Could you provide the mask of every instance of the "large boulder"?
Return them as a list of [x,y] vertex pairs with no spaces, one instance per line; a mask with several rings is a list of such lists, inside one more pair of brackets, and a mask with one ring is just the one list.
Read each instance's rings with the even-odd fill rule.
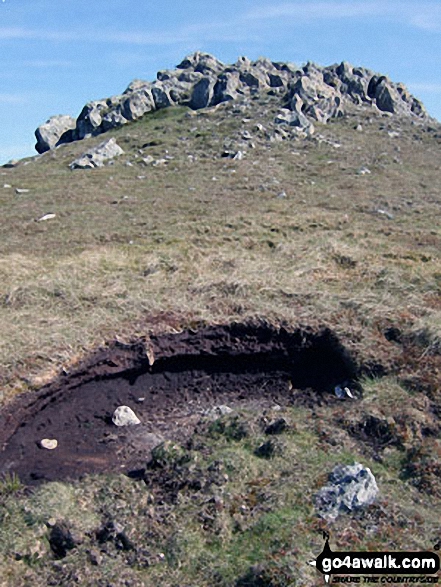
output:
[[242,93],[243,96],[243,90],[238,71],[233,70],[221,74],[217,79],[217,81],[214,87],[212,105],[215,105],[227,101],[237,100]]
[[153,84],[151,90],[154,102],[156,109],[160,109],[165,108],[173,104],[173,100],[170,95],[170,89],[162,82],[158,81]]
[[132,92],[126,97],[123,100],[120,107],[120,113],[122,117],[129,121],[137,120],[138,119],[148,112],[155,110],[156,107],[151,88],[145,85],[141,88]]
[[192,69],[193,71],[201,73],[205,75],[218,74],[225,69],[225,64],[224,64],[216,58],[210,54],[197,51],[187,56],[177,67],[177,69]]
[[99,100],[87,103],[83,108],[77,120],[76,129],[77,136],[80,140],[90,135],[99,134],[98,130],[102,122],[102,113],[108,113],[108,107],[105,100]]
[[75,160],[70,165],[70,169],[84,169],[102,167],[104,166],[105,162],[124,153],[124,152],[116,142],[115,138],[110,138],[82,155],[82,156]]
[[313,134],[314,130],[314,126],[311,122],[300,109],[297,109],[292,111],[288,109],[281,109],[273,121],[277,124],[285,124],[290,126],[295,127],[299,130],[307,133],[308,134]]
[[379,491],[376,481],[370,469],[359,463],[352,465],[337,465],[329,476],[329,483],[319,491],[315,499],[315,505],[317,513],[326,520],[330,521],[334,520],[342,513],[347,513],[371,505],[377,498]]
[[60,115],[52,117],[36,129],[35,134],[37,142],[35,147],[38,153],[42,153],[51,149],[64,142],[70,142],[74,140],[73,135],[76,125],[76,121],[73,117],[65,115]]
[[191,108],[195,109],[195,110],[207,107],[211,102],[213,98],[215,79],[211,77],[207,76],[199,80],[194,86],[190,102],[189,104]]

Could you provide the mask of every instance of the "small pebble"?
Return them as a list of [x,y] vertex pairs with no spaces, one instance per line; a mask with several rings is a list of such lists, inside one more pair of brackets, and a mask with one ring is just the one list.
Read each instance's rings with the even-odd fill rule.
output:
[[55,439],[49,439],[45,438],[40,441],[40,447],[49,450],[54,450],[58,445],[58,441]]

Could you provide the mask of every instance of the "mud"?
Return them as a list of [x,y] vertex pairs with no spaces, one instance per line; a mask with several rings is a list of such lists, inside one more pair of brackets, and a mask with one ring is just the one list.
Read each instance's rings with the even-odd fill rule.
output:
[[[33,484],[46,481],[78,478],[87,473],[123,471],[129,473],[143,467],[149,458],[151,449],[165,438],[185,442],[205,412],[216,405],[225,404],[233,408],[254,408],[262,410],[275,404],[310,404],[337,401],[333,391],[335,384],[350,384],[355,390],[359,368],[331,331],[298,330],[290,332],[265,325],[231,325],[152,337],[129,345],[113,343],[95,353],[71,373],[64,373],[57,380],[34,393],[19,397],[0,414],[0,473],[15,472],[25,484]],[[141,425],[128,428],[117,428],[111,421],[112,414],[119,405],[129,405],[141,420]],[[56,438],[59,444],[55,450],[42,449],[39,444],[42,438]]]

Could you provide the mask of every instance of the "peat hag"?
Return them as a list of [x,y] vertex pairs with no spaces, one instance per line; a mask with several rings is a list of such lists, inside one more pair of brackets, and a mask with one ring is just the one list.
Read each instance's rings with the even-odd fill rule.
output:
[[[129,472],[145,464],[153,447],[165,439],[182,441],[189,437],[196,424],[210,408],[224,403],[231,407],[263,409],[272,405],[337,401],[333,392],[335,385],[344,384],[357,388],[358,367],[331,330],[298,330],[290,332],[265,325],[245,325],[235,324],[154,337],[129,345],[114,343],[95,353],[72,373],[63,375],[56,381],[35,393],[20,397],[0,415],[0,439],[3,450],[0,454],[0,472],[17,473],[23,482],[29,483],[78,477],[86,473],[112,471]],[[120,405],[130,406],[142,422],[136,426],[119,428],[112,423],[112,413]],[[39,446],[43,438],[57,439],[58,445],[55,450],[45,450]]]

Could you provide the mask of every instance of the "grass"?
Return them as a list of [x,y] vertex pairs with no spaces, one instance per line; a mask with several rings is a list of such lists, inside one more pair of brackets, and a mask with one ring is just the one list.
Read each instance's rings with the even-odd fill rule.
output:
[[[387,543],[392,550],[403,548],[424,549],[436,535],[438,524],[432,513],[436,499],[411,488],[390,465],[381,465],[366,456],[357,457],[374,472],[381,491],[381,497],[377,504],[356,515],[345,515],[328,525],[314,516],[313,498],[336,463],[354,463],[354,453],[335,446],[332,451],[321,440],[316,421],[311,424],[298,409],[288,408],[281,415],[296,425],[277,437],[282,447],[280,455],[267,459],[256,457],[253,449],[266,439],[259,426],[260,415],[249,411],[222,417],[226,427],[240,420],[251,434],[239,439],[226,435],[213,437],[212,425],[209,421],[195,434],[186,458],[176,460],[177,447],[170,453],[162,451],[161,457],[147,473],[148,483],[135,482],[123,476],[88,477],[83,481],[70,484],[50,483],[17,498],[7,495],[3,507],[1,548],[2,568],[12,568],[21,581],[24,575],[42,584],[64,584],[75,572],[82,584],[93,585],[113,575],[137,585],[239,585],[240,580],[258,571],[275,585],[319,585],[321,580],[306,563],[322,550],[321,529],[330,529],[335,548],[381,549]],[[54,561],[49,547],[50,527],[56,522],[64,521],[77,538],[77,544],[60,562]],[[121,549],[112,536],[97,544],[97,532],[108,519],[115,520],[133,545],[129,550]],[[183,482],[180,489],[165,489],[176,478]],[[99,564],[90,566],[91,551],[99,553]],[[199,489],[192,488],[195,479],[203,481]],[[18,556],[22,564],[17,567],[12,561]]]
[[[244,413],[218,421],[195,435],[188,461],[164,462],[150,485],[119,476],[90,477],[74,483],[54,483],[26,493],[14,475],[0,481],[0,585],[103,585],[116,584],[176,586],[319,585],[323,582],[306,563],[321,551],[323,522],[314,515],[313,497],[336,463],[358,460],[372,469],[381,488],[381,501],[363,514],[343,517],[329,526],[335,546],[390,550],[396,548],[427,549],[439,536],[439,485],[436,474],[439,427],[439,392],[434,384],[441,339],[440,206],[439,138],[425,128],[367,111],[319,127],[313,140],[273,142],[253,127],[260,122],[274,133],[270,121],[278,106],[269,96],[266,104],[253,103],[253,109],[232,117],[233,103],[197,115],[181,107],[160,111],[112,133],[126,153],[109,166],[91,171],[69,171],[69,162],[104,138],[98,137],[67,145],[0,173],[10,188],[0,188],[0,368],[3,402],[13,395],[36,388],[107,340],[127,340],[146,333],[263,317],[276,324],[330,326],[361,361],[381,362],[391,369],[387,378],[364,378],[362,403],[290,410],[285,414],[292,426],[274,441],[278,449],[271,458],[259,458],[254,450],[267,440],[257,422],[261,414]],[[81,540],[62,562],[54,560],[49,541],[53,519],[65,521]],[[117,520],[136,547],[134,551],[121,549],[115,537],[100,545],[95,535],[107,519]],[[225,145],[240,146],[243,129],[253,133],[255,145],[240,162],[220,157]],[[378,448],[381,434],[361,437],[367,423],[376,422],[394,441]],[[164,493],[164,480],[176,477],[185,483],[173,502]],[[203,490],[190,490],[188,483],[214,476],[218,479]],[[383,334],[393,327],[410,346],[407,350]],[[163,166],[144,165],[143,157],[173,157]],[[37,221],[48,211],[57,214],[53,220]],[[387,131],[400,129],[400,139],[388,137]],[[361,166],[369,167],[371,175],[357,175]],[[17,195],[14,188],[28,188],[30,193]],[[364,132],[352,131],[360,120]]]

